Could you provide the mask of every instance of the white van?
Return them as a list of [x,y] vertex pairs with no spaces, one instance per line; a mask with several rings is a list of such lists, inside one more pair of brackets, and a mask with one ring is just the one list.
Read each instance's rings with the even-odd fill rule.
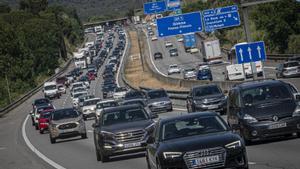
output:
[[[245,63],[244,66],[245,74],[247,78],[249,78],[253,77],[251,65],[251,63]],[[262,63],[261,61],[257,61],[255,62],[256,66],[256,72],[258,77],[259,77],[263,76],[263,72]]]
[[44,85],[43,90],[45,98],[57,98],[59,99],[61,95],[59,91],[58,92],[58,87],[56,82],[48,82],[44,83]]
[[237,80],[243,80],[245,79],[245,75],[244,73],[242,64],[232,64],[234,65],[230,65],[226,66],[226,73],[225,75],[227,80],[232,80],[230,81]]

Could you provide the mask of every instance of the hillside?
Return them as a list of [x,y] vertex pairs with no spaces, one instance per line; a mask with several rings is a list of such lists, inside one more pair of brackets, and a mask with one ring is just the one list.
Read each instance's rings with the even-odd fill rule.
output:
[[[137,8],[141,8],[142,6],[142,0],[48,0],[49,4],[49,5],[54,4],[62,5],[66,7],[71,7],[76,9],[80,17],[84,22],[88,20],[89,17],[94,16],[102,16],[110,18],[113,17],[117,17],[125,15],[130,9]],[[4,2],[9,4],[12,7],[17,8],[20,0],[0,0],[0,2]]]

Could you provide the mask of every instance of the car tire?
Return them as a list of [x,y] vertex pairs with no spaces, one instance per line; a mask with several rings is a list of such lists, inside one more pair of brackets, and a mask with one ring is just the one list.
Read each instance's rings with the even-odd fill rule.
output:
[[297,135],[298,138],[300,138],[300,132],[298,132]]
[[35,124],[35,129],[38,130],[39,130],[38,124]]
[[107,156],[100,152],[101,158],[102,163],[110,161],[109,160],[109,156]]
[[39,130],[40,134],[44,134],[44,130]]
[[32,126],[35,126],[34,120],[32,116],[31,118],[32,122]]
[[86,121],[87,121],[87,117],[83,117],[83,120]]
[[161,165],[157,162],[156,163],[156,168],[158,169],[162,169]]
[[52,138],[51,134],[49,134],[50,138],[50,140],[51,144],[55,144],[56,143],[56,139],[54,138]]
[[82,135],[81,133],[81,138],[84,139],[88,138],[87,137],[87,133],[83,133]]
[[99,151],[96,147],[96,155],[97,161],[101,161],[101,156]]
[[173,111],[173,107],[172,106],[169,110],[168,108],[168,112],[172,112]]

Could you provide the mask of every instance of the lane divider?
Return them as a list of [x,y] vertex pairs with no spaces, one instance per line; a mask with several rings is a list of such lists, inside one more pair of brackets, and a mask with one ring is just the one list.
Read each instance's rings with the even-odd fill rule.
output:
[[29,115],[27,115],[23,123],[22,128],[22,136],[26,144],[30,149],[30,150],[43,160],[47,163],[53,167],[57,169],[66,169],[66,168],[60,165],[47,157],[43,154],[37,149],[34,147],[28,138],[26,134],[26,124],[29,118]]
[[117,86],[120,87],[119,79],[119,75],[121,71],[121,67],[124,66],[123,63],[124,58],[127,50],[129,41],[128,40],[128,36],[126,31],[124,31],[126,39],[125,47],[123,51],[122,57],[119,65],[116,78]]

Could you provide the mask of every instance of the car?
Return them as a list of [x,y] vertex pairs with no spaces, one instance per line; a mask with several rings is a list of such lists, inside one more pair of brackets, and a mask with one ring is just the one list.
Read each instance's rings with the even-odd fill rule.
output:
[[146,92],[147,101],[149,109],[153,112],[162,111],[173,111],[173,109],[172,102],[167,93],[164,89],[153,89]]
[[38,127],[40,134],[42,134],[47,130],[48,130],[50,116],[51,114],[54,110],[55,109],[47,109],[49,110],[45,110],[41,112],[38,120]]
[[78,81],[78,82],[82,82],[84,86],[87,86],[85,87],[90,88],[90,81],[88,76],[86,75],[84,75],[80,77]]
[[67,86],[67,85],[69,82],[67,77],[65,76],[60,77],[56,78],[56,82],[58,85],[61,84]]
[[148,33],[149,37],[150,36],[154,35],[154,33],[151,29]]
[[96,106],[96,118],[97,120],[100,116],[102,112],[105,108],[113,107],[117,107],[119,105],[117,101],[113,100],[103,100],[99,102],[98,102]]
[[171,64],[173,65],[169,65],[168,71],[168,75],[176,74],[180,74],[181,73],[180,69],[177,64]]
[[174,49],[170,49],[169,52],[169,53],[171,57],[174,56],[178,56],[178,49],[176,48],[172,48]]
[[88,99],[84,100],[83,105],[81,108],[81,111],[83,115],[83,119],[86,120],[89,118],[93,117],[94,119],[96,111],[96,106],[99,101],[101,101],[101,99],[99,98],[90,98],[92,99]]
[[296,61],[300,62],[300,55],[296,55],[288,59],[288,61]]
[[87,88],[84,82],[80,81],[81,82],[76,82],[71,84],[70,91],[71,91],[75,88],[81,88],[79,87],[83,88]]
[[194,54],[199,52],[199,49],[198,49],[194,47],[195,48],[191,48],[190,51],[191,54]]
[[126,87],[117,87],[114,92],[113,94],[113,98],[116,100],[120,100],[124,98],[126,93],[128,92],[126,91],[128,91]]
[[113,93],[117,86],[115,83],[116,82],[109,82],[111,83],[106,83],[102,85],[102,90],[103,98],[105,99],[110,97],[107,96],[109,96],[113,97],[112,93]]
[[276,77],[278,78],[295,77],[299,77],[300,75],[300,63],[297,61],[287,61],[289,62],[285,62],[281,64],[279,64],[279,65],[276,69]]
[[43,91],[45,99],[46,98],[52,99],[55,98],[59,99],[61,95],[58,90],[56,80],[54,83],[54,81],[52,82],[45,82],[43,86]]
[[90,99],[95,98],[95,96],[90,94],[86,94],[88,95],[83,95],[79,97],[78,104],[78,108],[81,108],[83,105],[84,101]]
[[71,91],[71,97],[73,97],[75,93],[84,92],[86,92],[88,90],[84,87],[76,87],[78,88],[73,88]]
[[212,72],[211,74],[211,69],[207,66],[202,66],[202,68],[200,68],[197,72],[197,80],[208,80],[212,81],[213,79]]
[[58,87],[58,92],[61,94],[66,94],[66,89],[65,85],[61,84],[58,84],[57,89]]
[[219,112],[221,115],[226,114],[227,106],[227,98],[222,91],[217,85],[213,84],[209,84],[205,85],[202,85],[193,87],[190,91],[186,101],[186,106],[189,113],[193,112],[208,111],[212,111]]
[[168,41],[167,42],[166,40],[165,45],[166,48],[173,47],[173,46],[172,42]]
[[201,168],[205,169],[212,168],[231,168],[248,169],[248,162],[246,148],[243,140],[239,135],[232,132],[230,128],[220,116],[212,112],[199,112],[201,113],[190,114],[173,117],[159,120],[156,124],[153,134],[146,140],[146,156],[147,168],[152,169],[161,168],[159,169],[178,168],[182,169],[195,168]]
[[79,91],[81,92],[74,93],[72,97],[72,101],[74,109],[75,108],[79,108],[80,105],[79,104],[80,97],[83,97],[87,95],[88,94],[87,91]]
[[162,53],[158,52],[154,53],[154,60],[159,59],[163,59],[163,57]]
[[94,129],[94,141],[96,152],[96,156],[98,161],[104,162],[109,161],[109,157],[111,156],[144,151],[146,147],[142,146],[146,139],[153,130],[154,122],[151,118],[157,117],[157,115],[150,115],[142,106],[138,105],[126,105],[117,107],[105,108],[100,115],[101,120],[96,123],[92,125]]
[[75,137],[79,136],[83,139],[87,138],[87,135],[85,123],[82,116],[79,112],[72,108],[67,108],[63,109],[58,109],[51,113],[49,124],[49,130],[50,134],[49,135],[51,144],[52,144],[56,143],[57,139],[61,139],[71,137]]
[[186,68],[184,69],[183,70],[183,79],[195,79],[196,77],[196,75],[195,68]]
[[229,92],[227,115],[227,120],[232,129],[241,135],[247,143],[249,143],[260,140],[267,140],[275,137],[291,135],[297,133],[300,138],[300,108],[299,104],[300,100],[300,95],[296,90],[294,86],[288,83],[278,80],[258,80],[256,81],[250,81],[235,85]]
[[50,105],[52,104],[50,100],[46,98],[38,98],[40,99],[35,99],[32,104],[33,110],[35,107],[39,107],[39,106],[47,104]]
[[56,108],[51,104],[45,104],[34,108],[30,114],[31,116],[32,121],[32,125],[34,126],[36,130],[39,130],[38,125],[38,120],[40,116],[40,113],[47,110],[53,110]]
[[153,41],[157,41],[159,39],[155,36],[152,36],[151,39]]
[[90,72],[88,72],[87,75],[89,81],[92,81],[96,79],[96,77],[94,73]]

